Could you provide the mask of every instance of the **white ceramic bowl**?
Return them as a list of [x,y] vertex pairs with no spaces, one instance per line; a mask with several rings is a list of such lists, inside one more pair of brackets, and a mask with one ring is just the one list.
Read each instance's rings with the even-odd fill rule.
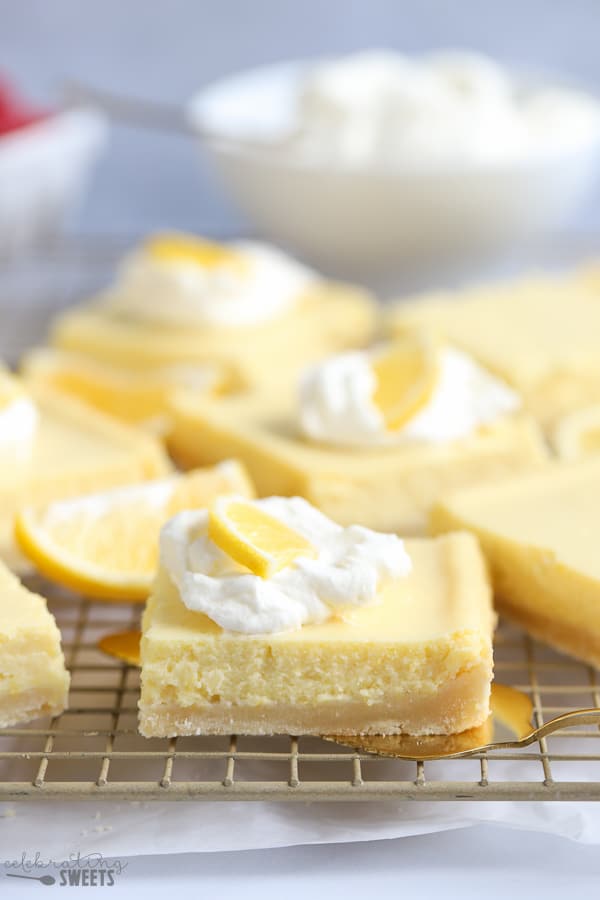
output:
[[438,270],[448,261],[460,269],[536,240],[558,229],[572,216],[591,187],[600,167],[600,135],[571,151],[549,152],[534,159],[497,165],[411,170],[396,168],[343,169],[290,158],[271,152],[260,139],[284,133],[289,128],[293,97],[307,62],[294,62],[251,70],[211,84],[191,99],[187,109],[188,120],[209,155],[226,188],[253,225],[267,237],[286,246],[325,271],[347,277],[372,278],[393,283],[403,273],[421,273],[434,264]]
[[84,109],[74,109],[58,113],[51,117],[0,138],[0,252],[4,254],[15,252],[60,229],[82,195],[92,166],[106,142],[107,125],[103,116],[95,111]]

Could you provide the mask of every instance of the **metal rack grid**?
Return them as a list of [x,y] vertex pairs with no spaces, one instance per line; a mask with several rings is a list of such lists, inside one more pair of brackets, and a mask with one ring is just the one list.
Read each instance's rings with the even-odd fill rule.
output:
[[[583,725],[553,735],[524,750],[497,750],[465,759],[415,763],[357,753],[341,746],[308,737],[143,739],[136,731],[138,669],[109,659],[95,647],[100,636],[138,625],[139,607],[93,603],[60,594],[47,584],[35,584],[49,599],[62,631],[66,656],[72,675],[69,710],[60,716],[23,727],[0,730],[0,800],[32,796],[37,798],[192,799],[366,800],[370,799],[451,800],[533,799],[544,800],[600,800],[600,729]],[[66,239],[38,249],[24,260],[0,259],[0,355],[14,363],[24,349],[40,341],[53,312],[105,283],[116,261],[132,240],[117,236]],[[600,678],[593,669],[559,655],[526,637],[520,630],[503,623],[496,636],[496,679],[526,692],[533,701],[536,726],[565,711],[600,705]],[[558,255],[568,264],[597,249],[597,235],[560,238]],[[556,246],[541,258],[556,261]]]
[[[138,626],[139,606],[94,603],[67,596],[38,579],[31,586],[47,595],[62,631],[66,656],[72,675],[69,710],[53,719],[0,731],[0,799],[35,798],[161,800],[209,799],[214,800],[367,800],[393,798],[411,800],[600,800],[600,728],[589,725],[563,730],[524,750],[497,750],[467,758],[418,763],[369,755],[311,737],[189,737],[174,739],[145,739],[137,733],[136,722],[139,675],[137,668],[108,658],[97,649],[97,640],[108,633]],[[570,708],[600,706],[600,681],[594,669],[561,656],[528,638],[518,629],[503,622],[496,639],[496,679],[530,694],[537,726]]]

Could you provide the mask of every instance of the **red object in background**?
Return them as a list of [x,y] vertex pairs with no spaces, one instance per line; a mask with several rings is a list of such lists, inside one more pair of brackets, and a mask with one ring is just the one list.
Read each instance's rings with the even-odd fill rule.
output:
[[21,98],[10,83],[5,78],[0,78],[0,137],[32,125],[49,117],[50,112],[37,109]]

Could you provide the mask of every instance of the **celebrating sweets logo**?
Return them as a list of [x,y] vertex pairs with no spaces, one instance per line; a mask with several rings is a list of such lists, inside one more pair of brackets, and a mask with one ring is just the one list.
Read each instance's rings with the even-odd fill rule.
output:
[[85,886],[96,887],[113,887],[126,868],[128,863],[117,858],[105,858],[101,853],[71,854],[69,858],[64,860],[55,860],[51,858],[44,858],[38,850],[32,857],[24,850],[20,859],[4,860],[5,877],[36,881],[45,886],[53,886],[80,887]]

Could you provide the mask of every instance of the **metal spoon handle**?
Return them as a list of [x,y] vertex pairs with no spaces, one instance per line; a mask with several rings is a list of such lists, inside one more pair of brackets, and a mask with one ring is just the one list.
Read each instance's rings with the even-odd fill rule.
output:
[[188,124],[182,107],[174,104],[138,98],[89,85],[76,80],[71,80],[63,84],[63,95],[67,105],[88,104],[99,107],[111,118],[134,126],[190,136],[194,136],[198,133]]
[[560,730],[569,726],[590,725],[596,724],[600,726],[600,708],[585,708],[565,713],[555,717],[534,730],[531,735],[531,740],[534,741]]

